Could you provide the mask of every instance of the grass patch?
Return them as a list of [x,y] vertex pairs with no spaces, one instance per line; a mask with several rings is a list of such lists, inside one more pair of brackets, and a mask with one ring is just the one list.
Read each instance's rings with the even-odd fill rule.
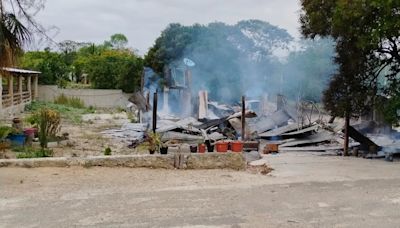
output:
[[74,108],[83,109],[85,108],[85,104],[84,103],[80,98],[76,97],[68,97],[63,94],[59,95],[54,101],[55,104],[58,104],[71,107]]
[[90,108],[76,108],[61,104],[57,104],[48,102],[35,101],[30,104],[26,106],[26,111],[35,112],[45,107],[51,109],[58,111],[61,114],[62,118],[70,121],[75,124],[80,124],[82,121],[82,115],[87,114],[94,113],[96,109]]
[[37,158],[51,157],[53,157],[53,151],[49,149],[36,148],[30,147],[15,147],[11,149],[18,154],[16,154],[17,159]]

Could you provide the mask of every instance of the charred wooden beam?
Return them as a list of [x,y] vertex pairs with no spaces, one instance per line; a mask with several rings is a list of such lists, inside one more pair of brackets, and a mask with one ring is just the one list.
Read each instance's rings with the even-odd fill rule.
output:
[[157,112],[158,100],[158,96],[157,92],[155,92],[153,98],[153,126],[152,124],[153,133],[155,133],[157,128]]

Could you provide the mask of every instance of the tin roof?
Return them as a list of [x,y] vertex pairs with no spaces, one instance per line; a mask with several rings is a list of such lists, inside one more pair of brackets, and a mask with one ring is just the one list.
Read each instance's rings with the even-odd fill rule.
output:
[[42,73],[38,71],[34,71],[22,69],[13,68],[3,67],[5,68],[1,68],[5,71],[13,73],[29,74],[40,74]]

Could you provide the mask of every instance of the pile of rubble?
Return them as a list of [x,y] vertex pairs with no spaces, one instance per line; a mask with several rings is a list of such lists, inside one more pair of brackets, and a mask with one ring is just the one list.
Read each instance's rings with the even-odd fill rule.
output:
[[[339,121],[330,124],[324,121],[322,117],[329,118],[329,116],[323,116],[316,106],[305,108],[298,105],[281,105],[277,104],[275,111],[270,112],[257,110],[257,113],[247,108],[245,111],[245,137],[246,141],[251,142],[247,149],[245,144],[245,150],[258,150],[258,145],[261,144],[264,153],[283,151],[342,151],[344,142],[343,123]],[[157,127],[156,131],[162,135],[162,141],[172,144],[195,144],[206,141],[213,143],[223,140],[236,140],[242,138],[242,115],[243,111],[240,106],[234,106],[222,105],[215,102],[206,101],[208,102],[200,102],[198,118],[189,117],[181,119],[161,112],[157,114]],[[127,123],[123,125],[121,129],[104,131],[103,134],[118,139],[122,142],[134,147],[138,145],[143,141],[147,131],[151,129],[150,121],[146,121],[149,123]],[[364,151],[377,152],[382,148],[355,128],[351,127],[350,132],[351,139],[350,144],[350,148],[359,148]],[[254,146],[254,141],[257,146]]]

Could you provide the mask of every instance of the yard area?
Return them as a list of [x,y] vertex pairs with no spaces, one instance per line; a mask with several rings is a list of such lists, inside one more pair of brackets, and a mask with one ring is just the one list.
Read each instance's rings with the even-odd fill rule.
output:
[[391,163],[380,161],[349,157],[324,156],[320,154],[305,152],[299,153],[289,152],[276,155],[268,155],[263,158],[275,170],[267,175],[252,174],[245,171],[213,170],[195,170],[190,171],[113,168],[40,168],[36,169],[2,168],[0,174],[0,227],[397,227],[400,222],[400,183],[398,162]]
[[[24,127],[30,127],[28,121],[32,113],[39,110],[44,107],[57,111],[61,114],[61,120],[59,136],[67,135],[67,139],[49,141],[49,147],[53,152],[53,157],[78,157],[97,156],[104,155],[105,148],[110,148],[113,155],[125,155],[138,153],[139,149],[129,149],[126,144],[122,144],[106,136],[101,132],[110,129],[119,129],[125,123],[130,123],[134,117],[126,112],[122,109],[95,109],[91,107],[74,107],[46,102],[35,102],[27,107],[27,111],[22,116]],[[9,149],[4,153],[4,157],[12,159],[16,157],[21,149],[13,147]],[[39,142],[34,142],[33,147],[39,147]]]

